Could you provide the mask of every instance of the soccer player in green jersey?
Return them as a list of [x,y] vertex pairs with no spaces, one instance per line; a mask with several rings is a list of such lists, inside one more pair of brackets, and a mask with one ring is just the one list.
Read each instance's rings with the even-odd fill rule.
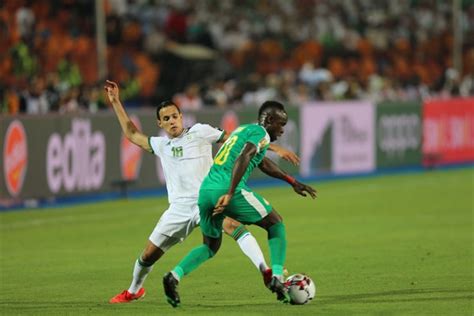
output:
[[256,224],[267,231],[272,267],[272,277],[269,287],[271,291],[276,293],[278,300],[287,303],[289,299],[287,290],[283,283],[283,268],[286,255],[286,237],[285,228],[281,217],[266,200],[247,186],[246,182],[253,169],[257,166],[267,174],[286,181],[291,184],[295,192],[303,196],[309,195],[314,199],[316,195],[316,190],[298,181],[284,172],[274,163],[269,159],[264,157],[270,143],[283,134],[283,129],[288,119],[286,111],[281,103],[274,101],[267,101],[259,108],[258,124],[241,125],[230,136],[220,149],[208,174],[201,185],[198,200],[201,222],[200,226],[203,234],[203,244],[191,250],[175,268],[164,276],[163,281],[164,288],[168,303],[175,307],[181,303],[177,289],[180,279],[195,269],[201,264],[215,255],[220,248],[222,237],[222,227],[223,219],[227,216],[245,224]]

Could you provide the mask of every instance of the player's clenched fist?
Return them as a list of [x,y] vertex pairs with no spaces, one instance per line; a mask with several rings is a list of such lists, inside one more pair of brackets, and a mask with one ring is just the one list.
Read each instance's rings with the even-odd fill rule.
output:
[[119,90],[118,86],[115,82],[108,80],[107,80],[104,87],[105,90],[110,103],[118,102],[119,100]]

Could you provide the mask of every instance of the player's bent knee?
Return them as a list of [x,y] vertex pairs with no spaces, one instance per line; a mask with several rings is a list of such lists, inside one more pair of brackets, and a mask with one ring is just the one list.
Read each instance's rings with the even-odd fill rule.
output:
[[283,220],[282,216],[274,209],[273,208],[269,215],[270,216],[272,217],[275,222],[275,223],[280,222],[284,221]]
[[265,229],[267,229],[272,226],[278,223],[282,223],[283,221],[282,217],[274,210],[267,215],[267,216],[260,221],[256,223],[255,224]]
[[204,244],[208,247],[210,251],[209,253],[211,258],[217,253],[220,248],[222,238],[213,238],[205,236],[204,237]]
[[223,224],[222,226],[224,231],[227,235],[232,236],[236,230],[237,229],[243,225],[239,222],[232,219],[228,217],[226,217],[223,222]]
[[214,251],[211,249],[209,249],[209,258],[213,258],[216,254],[218,250]]
[[231,224],[228,224],[224,223],[223,225],[223,229],[224,233],[230,236],[231,236],[235,229]]

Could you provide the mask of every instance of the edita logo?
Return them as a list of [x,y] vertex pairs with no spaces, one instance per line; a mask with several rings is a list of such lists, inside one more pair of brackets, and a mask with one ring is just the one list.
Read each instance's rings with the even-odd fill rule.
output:
[[10,195],[14,197],[18,196],[21,191],[26,173],[28,156],[26,133],[21,122],[15,119],[8,127],[4,141],[4,148],[3,152],[4,164],[4,170],[6,186]]

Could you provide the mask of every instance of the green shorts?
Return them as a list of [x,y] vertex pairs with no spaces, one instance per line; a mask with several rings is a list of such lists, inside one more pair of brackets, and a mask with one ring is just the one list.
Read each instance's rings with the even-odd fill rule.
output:
[[204,235],[214,238],[219,238],[222,233],[222,225],[223,221],[226,216],[230,217],[244,224],[252,224],[258,222],[268,215],[273,209],[269,202],[264,199],[264,198],[247,187],[245,188],[237,188],[229,204],[226,208],[224,212],[212,217],[213,210],[219,198],[223,195],[227,193],[227,189],[204,189],[200,190],[198,203],[200,212],[200,227]]

